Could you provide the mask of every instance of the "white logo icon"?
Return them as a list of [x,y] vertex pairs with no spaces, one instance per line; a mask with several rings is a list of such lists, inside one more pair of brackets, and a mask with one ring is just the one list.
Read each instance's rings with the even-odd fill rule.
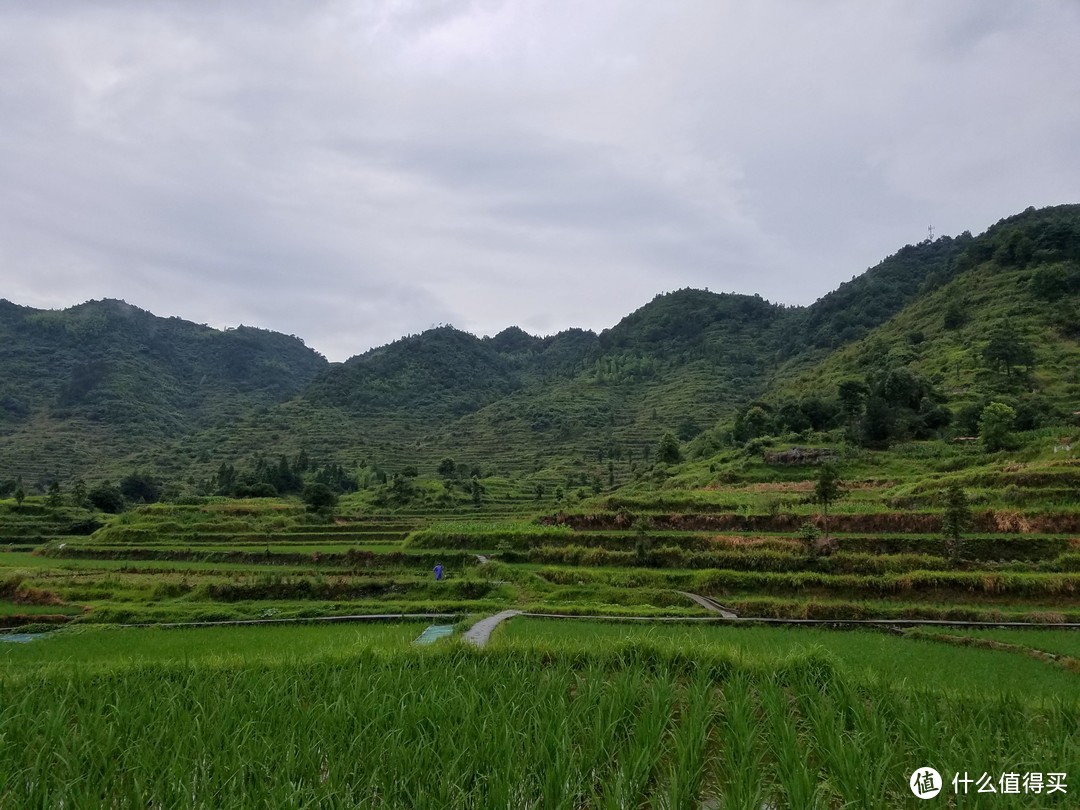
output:
[[914,771],[910,778],[909,783],[912,793],[920,799],[931,799],[939,794],[943,786],[941,776],[935,769],[928,767],[923,767]]

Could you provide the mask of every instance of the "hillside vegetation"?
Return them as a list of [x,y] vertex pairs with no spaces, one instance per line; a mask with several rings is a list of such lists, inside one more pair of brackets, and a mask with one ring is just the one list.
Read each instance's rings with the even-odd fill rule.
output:
[[223,423],[262,407],[290,399],[300,393],[326,365],[325,359],[297,338],[249,327],[220,331],[174,318],[160,318],[118,300],[93,301],[62,311],[41,311],[0,300],[0,478],[21,475],[34,483],[47,484],[50,477],[84,475],[137,451],[160,448],[163,439],[183,435],[211,424]]
[[907,246],[808,307],[784,307],[750,296],[687,289],[663,294],[600,334],[578,329],[538,338],[515,327],[482,339],[445,325],[369,351],[340,364],[330,364],[295,338],[246,327],[222,332],[175,319],[162,319],[117,301],[92,302],[60,312],[42,312],[4,302],[0,307],[0,481],[17,479],[41,493],[54,481],[102,481],[144,470],[192,494],[220,491],[222,465],[241,471],[300,464],[299,480],[328,467],[357,486],[385,485],[397,472],[438,478],[440,461],[453,458],[459,478],[504,479],[522,500],[584,488],[589,494],[639,481],[671,453],[672,435],[678,457],[704,458],[755,439],[806,442],[825,434],[873,449],[901,441],[978,435],[981,412],[993,401],[1011,408],[1011,428],[1020,431],[1070,425],[1080,405],[1080,206],[1061,206],[1012,216],[975,238],[968,233]]

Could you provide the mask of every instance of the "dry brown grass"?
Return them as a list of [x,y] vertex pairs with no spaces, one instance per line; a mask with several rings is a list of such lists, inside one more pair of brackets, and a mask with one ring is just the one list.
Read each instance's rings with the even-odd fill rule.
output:
[[1013,533],[1030,533],[1032,529],[1031,525],[1025,517],[1020,513],[1015,511],[997,510],[992,513],[991,518],[995,531]]

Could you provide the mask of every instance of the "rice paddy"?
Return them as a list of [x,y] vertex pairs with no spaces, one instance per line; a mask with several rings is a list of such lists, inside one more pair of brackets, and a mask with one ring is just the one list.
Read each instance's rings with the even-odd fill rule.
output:
[[[879,684],[865,687],[816,654],[747,659],[711,650],[679,655],[645,644],[615,645],[596,653],[540,647],[471,652],[455,645],[423,651],[367,648],[346,657],[305,661],[146,661],[105,672],[82,668],[28,674],[0,673],[0,803],[6,806],[121,807],[530,807],[543,808],[686,807],[898,807],[912,804],[907,781],[912,770],[931,763],[946,777],[961,769],[1002,773],[1032,769],[1066,770],[1080,755],[1080,719],[1075,702],[1051,701],[1037,708],[993,695],[956,696]],[[993,806],[1027,807],[1031,796],[999,797]]]
[[[0,626],[31,635],[25,643],[0,645],[0,807],[754,808],[893,808],[918,804],[907,783],[914,768],[937,767],[955,806],[1069,806],[1071,795],[957,795],[949,780],[961,773],[1080,772],[1080,674],[1067,663],[1078,651],[1080,604],[1077,539],[1067,531],[983,531],[967,539],[960,555],[945,546],[926,518],[870,508],[880,488],[868,487],[846,513],[832,554],[813,554],[783,525],[784,515],[597,511],[571,515],[363,514],[345,509],[333,518],[309,515],[287,502],[215,502],[135,508],[87,536],[62,533],[78,520],[22,515],[0,555]],[[886,626],[858,629],[693,623],[718,616],[682,592],[706,595],[745,618],[878,619]],[[509,609],[597,619],[517,617],[501,625],[482,651],[464,645],[462,632],[480,618]],[[899,618],[1032,622],[1043,629],[886,627]],[[417,618],[327,623],[313,619],[400,613]],[[238,621],[272,624],[175,628],[169,623]],[[679,622],[616,621],[621,617],[683,620]],[[696,492],[695,503],[728,496]]]

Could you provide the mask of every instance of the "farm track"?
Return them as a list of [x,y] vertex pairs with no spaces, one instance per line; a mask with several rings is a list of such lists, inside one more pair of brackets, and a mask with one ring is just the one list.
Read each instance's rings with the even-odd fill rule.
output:
[[464,641],[478,647],[485,646],[495,628],[504,621],[518,615],[524,615],[521,611],[513,610],[507,610],[477,621],[464,635]]
[[910,636],[950,645],[964,647],[976,647],[1022,654],[1040,661],[1058,666],[1075,673],[1080,673],[1080,660],[1071,656],[1022,645],[999,641],[994,639],[980,638],[942,634],[933,634],[925,633]]
[[722,618],[729,619],[735,619],[739,618],[737,614],[729,609],[721,605],[715,600],[709,597],[687,592],[679,591],[680,594],[689,598],[705,609],[720,614]]
[[528,618],[571,619],[593,621],[670,622],[770,624],[774,625],[817,626],[896,626],[900,627],[931,626],[986,628],[998,628],[1059,629],[1080,630],[1080,623],[1044,623],[999,621],[986,622],[951,620],[917,619],[826,619],[751,617],[728,618],[720,616],[697,617],[671,616],[632,616],[588,615],[523,612],[519,614]]

